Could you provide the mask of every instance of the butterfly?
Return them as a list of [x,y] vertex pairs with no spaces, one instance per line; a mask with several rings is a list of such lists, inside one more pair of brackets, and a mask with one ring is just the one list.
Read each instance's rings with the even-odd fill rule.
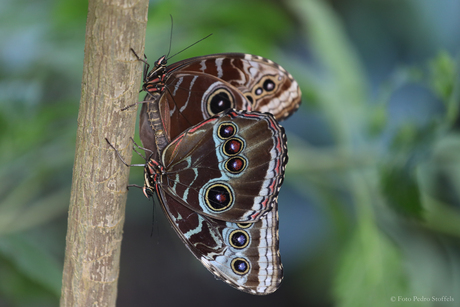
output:
[[301,92],[298,84],[292,76],[284,68],[270,60],[259,56],[240,53],[224,53],[196,57],[183,60],[166,66],[167,62],[166,56],[161,57],[150,71],[147,62],[142,60],[145,64],[143,77],[144,81],[143,90],[147,92],[140,114],[140,137],[144,147],[160,153],[165,146],[184,130],[220,112],[231,108],[250,111],[269,112],[279,121],[286,119],[299,108],[301,101]]
[[161,206],[176,232],[187,247],[204,266],[216,276],[241,291],[260,295],[272,293],[278,288],[283,276],[283,270],[280,258],[279,247],[277,197],[284,178],[285,167],[288,160],[286,135],[283,127],[279,125],[272,115],[267,113],[239,111],[228,109],[187,129],[181,133],[165,147],[158,160],[148,158],[144,170],[145,182],[143,188],[145,195],[149,198],[156,194],[160,200]]

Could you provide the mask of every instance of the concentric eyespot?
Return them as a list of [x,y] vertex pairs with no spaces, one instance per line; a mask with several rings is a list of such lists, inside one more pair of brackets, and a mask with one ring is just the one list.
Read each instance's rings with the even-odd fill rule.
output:
[[234,199],[233,198],[232,192],[228,186],[222,183],[217,183],[219,184],[214,184],[209,186],[206,190],[205,195],[205,201],[208,208],[214,211],[223,211],[231,207],[233,204]]
[[247,94],[245,96],[250,103],[253,104],[254,102],[254,100],[252,96],[253,95]]
[[219,126],[218,131],[218,137],[222,139],[226,139],[231,137],[235,135],[237,130],[237,127],[232,123],[223,123]]
[[274,90],[276,86],[274,82],[270,79],[266,79],[263,84],[263,87],[265,91],[270,92]]
[[210,95],[207,100],[207,110],[209,115],[212,116],[230,108],[234,108],[234,99],[230,92],[227,90],[223,88],[219,88]]
[[252,94],[256,96],[256,97],[266,95],[277,90],[277,85],[279,85],[282,80],[282,78],[277,80],[275,76],[266,76],[260,80],[259,81],[254,87]]
[[226,141],[223,147],[223,153],[228,156],[233,156],[238,154],[243,150],[244,146],[244,145],[243,141],[237,138],[233,138]]
[[239,156],[238,156],[230,159],[226,161],[225,167],[230,173],[237,174],[242,172],[246,167],[246,159],[243,158]]
[[243,275],[248,273],[250,269],[249,263],[246,259],[242,258],[236,258],[232,260],[231,265],[233,272],[239,275]]
[[242,249],[248,246],[249,242],[249,236],[245,231],[239,230],[235,230],[230,233],[229,237],[229,241],[231,246],[238,249]]

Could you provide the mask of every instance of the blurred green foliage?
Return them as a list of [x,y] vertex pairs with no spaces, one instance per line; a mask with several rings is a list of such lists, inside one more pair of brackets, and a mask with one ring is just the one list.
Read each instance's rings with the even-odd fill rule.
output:
[[[413,297],[450,297],[460,301],[460,213],[460,116],[459,40],[440,35],[451,28],[428,28],[441,17],[428,1],[370,1],[365,4],[358,0],[338,1],[300,0],[281,1],[243,0],[231,1],[193,0],[150,1],[145,51],[151,62],[168,51],[170,39],[170,13],[174,18],[171,55],[212,32],[213,36],[174,57],[170,62],[193,56],[221,52],[248,52],[275,60],[294,75],[303,90],[303,106],[293,117],[284,123],[288,133],[290,159],[280,201],[281,252],[285,260],[286,277],[282,287],[273,297],[293,305],[342,306],[455,306],[455,302],[416,302]],[[87,3],[80,1],[41,0],[32,2],[7,0],[0,4],[0,216],[0,306],[54,306],[58,305],[65,239],[66,211],[68,207],[82,67]],[[139,182],[142,170],[132,169],[132,182]],[[280,301],[267,299],[264,304],[268,306]],[[411,298],[412,302],[400,302],[401,298]],[[120,288],[120,296],[129,295]],[[290,195],[282,193],[289,188]]]

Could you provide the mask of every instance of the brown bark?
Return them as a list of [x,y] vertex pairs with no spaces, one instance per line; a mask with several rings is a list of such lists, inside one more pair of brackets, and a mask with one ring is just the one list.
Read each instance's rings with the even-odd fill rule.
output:
[[70,203],[61,296],[60,306],[115,306],[119,271],[119,263],[129,170],[117,157],[113,149],[104,141],[107,137],[117,148],[128,163],[131,159],[132,144],[129,138],[135,134],[136,108],[120,111],[122,107],[129,105],[137,100],[141,77],[141,63],[131,54],[130,47],[143,55],[147,18],[148,0],[90,0],[88,13],[81,101],[78,119],[78,125],[72,189]]

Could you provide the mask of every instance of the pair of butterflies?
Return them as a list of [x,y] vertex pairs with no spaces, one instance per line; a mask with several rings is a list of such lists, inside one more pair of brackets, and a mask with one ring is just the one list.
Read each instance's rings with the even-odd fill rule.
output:
[[148,91],[140,115],[140,137],[144,147],[151,153],[145,165],[145,177],[144,192],[147,197],[157,194],[163,209],[176,232],[187,247],[207,269],[216,276],[239,290],[253,294],[262,295],[276,291],[283,277],[279,248],[277,196],[284,178],[285,167],[288,160],[285,131],[277,122],[288,117],[299,108],[301,95],[298,84],[288,72],[276,63],[262,57],[237,53],[225,53],[191,58],[166,66],[166,57],[161,57],[150,71],[145,60],[143,90]]

